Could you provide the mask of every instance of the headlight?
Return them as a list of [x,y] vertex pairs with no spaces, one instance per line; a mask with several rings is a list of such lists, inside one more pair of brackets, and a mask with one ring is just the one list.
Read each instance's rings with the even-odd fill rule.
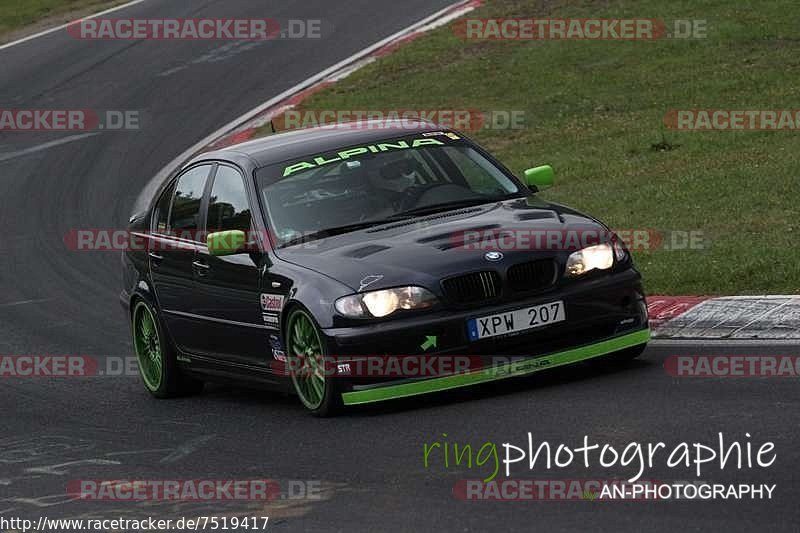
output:
[[614,251],[612,245],[606,243],[588,247],[573,253],[569,256],[566,266],[566,275],[573,277],[580,276],[594,269],[608,269],[613,265],[614,259]]
[[384,317],[400,309],[423,309],[433,306],[437,298],[429,291],[421,287],[413,286],[372,291],[340,298],[335,303],[336,310],[343,315],[351,318]]

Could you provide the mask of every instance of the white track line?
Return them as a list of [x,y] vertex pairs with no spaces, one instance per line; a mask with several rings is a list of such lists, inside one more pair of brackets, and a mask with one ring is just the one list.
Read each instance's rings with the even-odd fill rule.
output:
[[0,162],[4,162],[10,160],[30,154],[45,150],[50,148],[79,140],[85,138],[97,135],[101,132],[93,132],[74,135],[59,139],[19,151],[7,153],[0,153]]
[[[792,299],[786,299],[784,302],[768,310],[757,316],[742,326],[729,333],[728,336],[732,336],[741,331],[744,330],[754,323],[774,313],[783,307],[787,306],[788,304],[792,303]],[[769,329],[774,329],[778,324],[777,322],[773,322],[773,324]]]
[[[0,45],[0,50],[12,47],[48,34],[65,29],[75,21],[73,21],[68,23],[42,31],[8,43]],[[143,2],[146,0],[134,0],[129,2],[82,18],[83,19],[91,19],[129,7]]]
[[[371,45],[297,84],[253,109],[233,120],[207,136],[193,145],[164,167],[164,169],[155,176],[148,185],[158,187],[167,175],[202,149],[211,144],[240,125],[256,117],[261,113],[299,92],[311,86],[348,65],[368,55],[407,34],[412,33],[436,20],[456,6],[469,3],[465,0],[456,2],[417,22]],[[148,192],[147,185],[140,195]]]
[[648,346],[656,347],[677,346],[712,347],[760,347],[769,346],[782,347],[787,346],[796,347],[800,347],[800,340],[796,339],[732,339],[726,338],[722,339],[718,338],[713,339],[695,338],[662,338],[654,337],[649,341]]

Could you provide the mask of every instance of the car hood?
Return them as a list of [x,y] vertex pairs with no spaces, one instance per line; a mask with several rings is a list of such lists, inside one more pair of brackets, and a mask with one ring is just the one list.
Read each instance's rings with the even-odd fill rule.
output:
[[[572,232],[583,236],[587,232],[603,233],[608,229],[597,220],[562,205],[546,202],[534,196],[421,216],[408,221],[396,222],[277,249],[276,254],[281,259],[331,277],[358,291],[408,285],[420,285],[438,292],[439,280],[461,273],[501,267],[538,258],[557,257],[568,253],[559,247],[543,249],[525,245],[519,236],[542,231],[565,234]],[[484,256],[488,250],[500,250],[504,256],[499,261],[491,262]],[[500,241],[492,238],[502,234],[513,235],[511,240]],[[470,244],[465,246],[465,237]]]

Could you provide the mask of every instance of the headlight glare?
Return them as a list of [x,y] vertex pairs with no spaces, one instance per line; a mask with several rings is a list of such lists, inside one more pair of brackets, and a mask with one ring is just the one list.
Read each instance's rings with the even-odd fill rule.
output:
[[371,314],[376,317],[383,317],[390,314],[398,309],[399,305],[399,298],[396,292],[392,290],[381,290],[367,293],[362,296],[362,300]]
[[614,257],[614,251],[612,245],[606,243],[588,247],[573,253],[568,257],[566,268],[566,275],[573,277],[580,276],[594,269],[607,269],[613,267]]
[[369,316],[378,318],[387,316],[399,309],[407,310],[428,308],[435,304],[436,298],[431,292],[421,287],[413,286],[379,290],[344,297],[337,300],[335,304],[336,310],[343,315],[352,318],[363,318]]

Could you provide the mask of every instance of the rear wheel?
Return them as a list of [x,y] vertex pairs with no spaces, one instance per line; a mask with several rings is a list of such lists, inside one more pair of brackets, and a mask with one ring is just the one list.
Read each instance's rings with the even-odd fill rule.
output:
[[161,326],[157,313],[152,306],[143,300],[137,300],[134,305],[133,311],[131,315],[134,352],[136,356],[140,374],[145,387],[154,397],[164,398],[200,392],[203,387],[203,382],[182,375],[177,367],[176,352]]
[[287,363],[294,388],[300,400],[307,409],[316,416],[330,416],[340,409],[341,401],[336,382],[327,375],[325,361],[325,351],[322,341],[322,336],[316,323],[310,314],[298,308],[291,311],[288,316],[286,331]]

